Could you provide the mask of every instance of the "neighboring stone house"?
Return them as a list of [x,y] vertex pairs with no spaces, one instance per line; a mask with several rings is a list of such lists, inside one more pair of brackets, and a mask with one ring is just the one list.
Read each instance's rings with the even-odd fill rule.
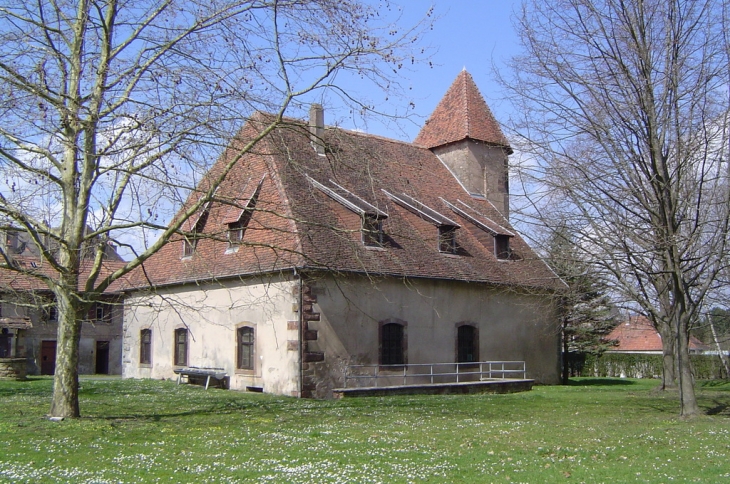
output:
[[[276,394],[325,398],[342,385],[345,366],[356,364],[393,365],[494,360],[525,360],[528,377],[543,383],[559,383],[559,322],[553,296],[563,285],[509,224],[508,156],[513,151],[467,71],[460,73],[413,144],[324,125],[323,110],[315,104],[308,123],[288,119],[239,160],[215,194],[214,200],[183,226],[186,236],[173,241],[144,264],[143,278],[125,296],[123,377],[138,378],[175,378],[174,370],[186,366],[221,368],[229,375],[229,388],[261,390]],[[201,192],[268,116],[260,114],[252,118],[198,187]],[[201,199],[193,193],[183,209]]]
[[[53,295],[49,288],[33,274],[54,277],[55,273],[41,257],[38,248],[24,231],[8,229],[1,231],[3,250],[19,270],[0,267],[0,358],[25,359],[27,375],[52,375],[55,370],[57,331],[58,327]],[[79,374],[121,374],[122,332],[122,305],[119,295],[110,290],[103,300],[91,306],[88,318],[83,321],[81,334],[79,358]],[[106,250],[105,270],[109,270],[124,264],[114,248],[110,246]]]

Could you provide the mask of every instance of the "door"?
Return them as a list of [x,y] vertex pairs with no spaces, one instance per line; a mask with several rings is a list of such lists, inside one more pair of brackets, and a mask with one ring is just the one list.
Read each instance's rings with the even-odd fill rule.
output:
[[55,373],[56,351],[56,346],[57,342],[54,341],[45,340],[41,342],[41,375],[52,375]]
[[96,341],[96,374],[109,374],[109,341]]

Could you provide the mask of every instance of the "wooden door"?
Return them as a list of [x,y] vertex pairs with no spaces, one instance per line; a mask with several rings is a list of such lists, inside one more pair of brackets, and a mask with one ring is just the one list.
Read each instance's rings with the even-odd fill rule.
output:
[[41,342],[41,375],[53,375],[55,372],[56,354],[56,350],[57,342],[55,341],[45,340]]

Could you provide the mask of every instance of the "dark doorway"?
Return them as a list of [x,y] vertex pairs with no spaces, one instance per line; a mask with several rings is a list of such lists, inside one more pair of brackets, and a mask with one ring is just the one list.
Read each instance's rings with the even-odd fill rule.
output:
[[41,375],[52,375],[55,373],[56,353],[57,342],[54,341],[45,340],[41,342]]
[[96,341],[96,374],[109,374],[109,341]]
[[3,328],[0,332],[0,358],[10,358],[12,355],[12,335],[7,328]]

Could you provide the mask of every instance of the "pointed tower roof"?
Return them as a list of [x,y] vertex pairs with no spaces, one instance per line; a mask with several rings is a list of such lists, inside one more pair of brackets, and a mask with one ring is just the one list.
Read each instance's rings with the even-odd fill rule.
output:
[[465,70],[462,70],[437,106],[416,138],[414,143],[425,147],[432,148],[469,138],[504,147],[511,153],[512,151],[507,140],[469,73]]

